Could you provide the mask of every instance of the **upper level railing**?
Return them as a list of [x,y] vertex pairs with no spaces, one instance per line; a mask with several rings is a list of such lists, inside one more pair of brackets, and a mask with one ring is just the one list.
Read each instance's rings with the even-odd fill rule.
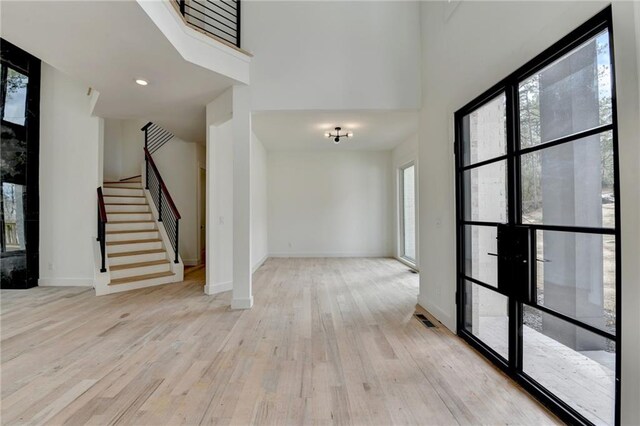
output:
[[106,272],[106,267],[105,263],[106,259],[106,236],[105,227],[107,222],[108,222],[106,210],[102,191],[102,187],[97,187],[97,239],[100,243],[101,259],[101,267],[100,272]]
[[153,154],[174,137],[172,133],[153,123],[149,122],[141,129],[145,134],[145,148],[150,152],[148,153]]
[[174,0],[178,7],[179,11],[184,17],[185,21],[197,29],[209,35],[222,40],[239,48],[241,47],[241,9],[240,0]]

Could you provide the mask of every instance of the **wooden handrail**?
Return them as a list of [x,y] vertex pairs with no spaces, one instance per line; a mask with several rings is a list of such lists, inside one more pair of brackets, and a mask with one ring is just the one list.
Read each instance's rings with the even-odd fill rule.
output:
[[149,164],[154,172],[157,178],[162,191],[164,193],[165,199],[173,213],[176,219],[182,219],[163,180],[159,172],[151,155],[145,146],[144,152]]
[[106,210],[103,196],[102,187],[98,187],[97,190],[98,204],[99,208],[98,212],[100,220],[101,221],[105,223],[107,223],[108,222]]

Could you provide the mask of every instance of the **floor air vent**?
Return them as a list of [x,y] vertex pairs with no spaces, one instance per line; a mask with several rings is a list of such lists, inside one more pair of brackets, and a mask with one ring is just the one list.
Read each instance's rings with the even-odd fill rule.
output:
[[433,328],[437,327],[424,315],[422,314],[417,313],[419,314],[415,314],[415,317],[424,325],[429,328]]

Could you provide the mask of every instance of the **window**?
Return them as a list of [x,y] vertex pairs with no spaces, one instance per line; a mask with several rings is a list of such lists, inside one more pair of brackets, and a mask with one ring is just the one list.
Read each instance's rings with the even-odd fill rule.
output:
[[415,215],[416,209],[415,198],[415,164],[412,163],[400,169],[400,236],[400,257],[415,265],[416,261],[416,226]]
[[25,125],[25,118],[28,78],[27,76],[9,67],[2,66],[1,74],[6,73],[5,84],[6,90],[2,112],[2,120],[19,125]]

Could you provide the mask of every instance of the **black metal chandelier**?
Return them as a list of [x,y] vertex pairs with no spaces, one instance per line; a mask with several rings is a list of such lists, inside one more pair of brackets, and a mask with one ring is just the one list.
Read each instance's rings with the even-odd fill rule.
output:
[[341,127],[335,127],[335,134],[328,132],[325,133],[325,137],[329,138],[333,138],[335,144],[339,144],[341,138],[352,138],[354,133],[350,132],[340,133],[342,129]]

